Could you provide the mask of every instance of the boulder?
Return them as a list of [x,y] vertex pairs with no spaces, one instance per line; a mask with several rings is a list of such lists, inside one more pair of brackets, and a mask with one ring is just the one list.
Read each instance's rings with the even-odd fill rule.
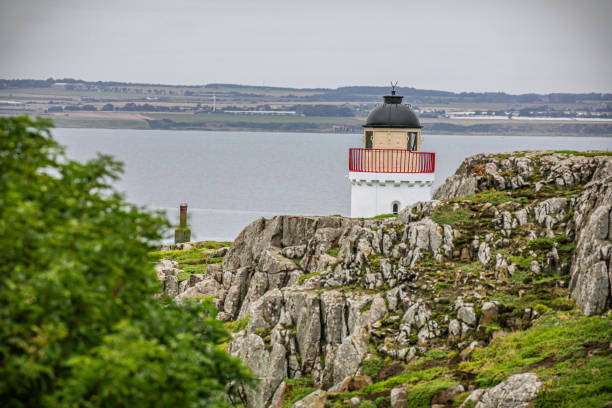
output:
[[358,376],[350,376],[345,378],[341,383],[337,384],[329,389],[330,392],[348,392],[357,391],[366,386],[372,384],[372,380],[369,376],[365,375]]
[[405,384],[400,386],[393,388],[390,393],[390,402],[391,408],[404,408],[406,405],[406,401],[407,393]]
[[482,307],[481,312],[482,310],[482,315],[481,320],[479,324],[482,326],[487,326],[497,321],[499,317],[499,309],[498,302],[485,302]]
[[533,407],[532,401],[537,397],[543,385],[538,376],[532,373],[526,373],[511,376],[507,380],[488,390],[475,390],[466,401],[473,401],[477,402],[475,408],[528,408]]
[[277,343],[272,345],[272,349],[268,351],[263,339],[258,334],[247,334],[233,339],[228,346],[228,353],[233,356],[238,357],[252,370],[255,377],[259,379],[257,387],[244,387],[243,390],[248,406],[254,408],[263,408],[268,406],[272,399],[275,392],[287,374],[287,361],[286,357],[287,351],[283,345]]
[[282,408],[283,402],[283,401],[287,387],[286,383],[283,381],[278,387],[273,396],[269,406],[267,407],[270,408]]
[[[579,233],[576,255],[571,267],[571,273],[570,290],[575,299],[577,304],[587,316],[600,314],[612,306],[612,291],[610,263],[612,248],[610,229],[612,213],[612,203],[595,208],[586,219],[585,224]],[[612,201],[612,186],[608,195]]]
[[402,322],[407,324],[414,328],[419,329],[423,327],[427,321],[431,316],[432,312],[431,307],[425,303],[421,303],[417,302],[408,309],[402,318]]
[[310,394],[309,394],[301,400],[297,402],[293,405],[293,408],[325,408],[325,403],[327,399],[327,393],[323,390],[317,390]]
[[473,306],[469,304],[465,304],[465,305],[459,307],[457,311],[457,317],[462,321],[467,324],[473,327],[476,323],[476,315],[474,311],[474,307]]
[[478,261],[483,265],[487,265],[489,262],[491,258],[490,253],[490,249],[489,245],[485,242],[483,242],[479,245],[478,250]]

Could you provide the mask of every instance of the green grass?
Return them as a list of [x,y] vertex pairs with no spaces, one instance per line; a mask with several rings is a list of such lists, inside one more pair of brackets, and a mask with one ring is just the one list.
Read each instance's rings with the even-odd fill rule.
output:
[[204,262],[211,256],[203,251],[202,249],[192,248],[188,250],[157,251],[151,252],[149,254],[149,259],[152,261],[157,262],[162,259],[170,259],[175,261],[181,264],[196,264]]
[[383,360],[376,358],[363,361],[361,365],[362,369],[362,373],[370,377],[375,380],[377,377],[381,369],[383,368],[384,364]]
[[535,259],[530,257],[516,256],[510,256],[508,259],[511,264],[514,263],[521,269],[524,270],[529,270],[531,263],[531,261]]
[[371,308],[373,300],[368,300],[365,305],[361,307],[360,312],[361,313],[363,313],[369,311]]
[[406,383],[421,381],[427,381],[431,380],[448,371],[446,368],[438,367],[435,367],[424,370],[419,370],[407,373],[404,373],[380,382],[374,383],[364,387],[357,394],[364,395],[373,394],[385,390],[390,390],[398,385]]
[[381,214],[370,218],[370,219],[375,220],[379,220],[391,218],[395,218],[399,215],[398,214],[390,213],[386,214]]
[[339,247],[334,247],[336,248],[332,248],[327,251],[327,254],[334,257],[338,257],[338,256],[340,249]]
[[579,156],[591,157],[600,156],[612,156],[612,152],[611,151],[591,152],[586,152],[567,150],[557,150],[553,153],[572,155]]
[[458,385],[459,383],[446,378],[437,378],[432,381],[423,382],[408,386],[407,389],[406,408],[429,408],[431,404],[431,400],[434,395],[448,388]]
[[[544,382],[544,387],[536,402],[536,407],[600,407],[606,402],[612,399],[612,356],[608,347],[612,339],[612,326],[609,318],[581,316],[578,312],[558,312],[546,315],[530,329],[511,333],[507,336],[494,339],[488,347],[474,350],[472,361],[461,363],[459,369],[476,374],[476,381],[483,387],[492,387],[512,375],[525,372],[536,372]],[[585,348],[596,343],[601,346],[598,352],[592,356],[586,356]]]
[[236,333],[241,331],[245,329],[249,321],[250,316],[248,315],[243,318],[231,322],[227,322],[224,324],[226,329],[231,333]]
[[488,202],[495,205],[511,201],[515,201],[512,197],[505,192],[496,190],[488,190],[466,196],[457,200],[469,200],[478,203],[483,203]]
[[300,286],[304,281],[312,277],[319,275],[321,272],[322,271],[317,271],[308,274],[304,274],[299,277],[299,282]]
[[[553,299],[543,299],[542,297],[532,293],[527,293],[521,296],[511,294],[502,292],[499,292],[491,297],[492,300],[496,300],[503,304],[506,307],[513,310],[513,314],[517,316],[521,315],[525,308],[530,307],[534,307],[539,304],[544,304],[549,305],[551,300]],[[550,298],[550,290],[546,290],[549,294],[548,298]],[[517,279],[517,282],[522,282],[522,280]]]
[[[149,258],[151,262],[156,263],[163,259],[170,259],[177,262],[179,269],[181,269],[188,275],[183,279],[188,279],[190,274],[203,274],[207,272],[208,265],[221,263],[224,257],[211,257],[210,251],[215,250],[232,244],[228,242],[202,241],[195,244],[195,247],[187,250],[155,251],[149,253]],[[181,276],[185,276],[183,273]]]
[[186,272],[190,273],[191,274],[202,274],[206,273],[208,265],[209,264],[203,264],[205,265],[187,266],[183,267],[182,269]]
[[290,408],[297,402],[316,390],[312,378],[309,376],[305,377],[290,379],[288,378],[284,380],[287,387],[284,394],[282,408]]
[[558,297],[554,299],[553,299],[550,304],[551,307],[557,310],[570,310],[575,307],[575,302],[573,298],[563,297]]
[[446,357],[448,353],[443,350],[439,349],[433,349],[426,352],[425,356],[431,359],[441,359]]
[[603,406],[608,401],[612,399],[612,366],[610,362],[612,358],[609,354],[605,356],[596,356],[580,362],[567,361],[556,365],[553,369],[554,377],[548,380],[543,391],[536,400],[535,406],[543,408],[564,407],[589,407],[598,408]]
[[439,207],[435,210],[431,216],[431,219],[435,222],[442,225],[447,225],[454,226],[460,223],[470,223],[473,219],[473,212],[465,209],[459,208],[455,210],[449,205],[444,205]]
[[177,275],[177,279],[180,281],[187,280],[190,278],[191,274],[187,272],[182,272]]
[[230,241],[198,241],[193,244],[197,247],[196,248],[212,250],[221,249],[219,248],[231,246],[234,243]]
[[570,241],[565,235],[561,235],[554,237],[546,237],[536,238],[532,240],[527,244],[527,248],[536,251],[550,251],[553,247],[556,242],[561,245],[565,244],[566,246]]

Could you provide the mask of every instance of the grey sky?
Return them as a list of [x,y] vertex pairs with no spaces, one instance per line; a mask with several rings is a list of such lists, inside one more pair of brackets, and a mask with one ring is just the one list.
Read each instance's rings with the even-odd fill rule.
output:
[[554,92],[612,92],[612,1],[579,0],[479,1],[296,1],[121,0],[0,0],[0,78],[25,78],[70,77],[91,80],[108,80],[180,84],[200,84],[218,82],[260,85],[307,87],[334,87],[346,85],[386,85],[391,80],[398,80],[401,86],[459,91]]

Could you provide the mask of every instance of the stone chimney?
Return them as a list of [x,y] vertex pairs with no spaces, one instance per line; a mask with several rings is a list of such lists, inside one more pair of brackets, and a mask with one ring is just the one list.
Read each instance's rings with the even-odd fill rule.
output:
[[187,225],[187,203],[180,203],[180,222],[179,226],[175,230],[175,238],[174,240],[175,244],[189,242],[190,240],[191,231]]

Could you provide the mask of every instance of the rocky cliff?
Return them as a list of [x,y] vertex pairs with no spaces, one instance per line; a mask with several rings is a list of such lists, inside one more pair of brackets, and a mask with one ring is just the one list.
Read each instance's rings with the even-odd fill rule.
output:
[[[208,265],[205,273],[185,275],[172,260],[163,261],[156,267],[167,294],[178,300],[200,296],[214,298],[221,318],[234,332],[226,351],[241,358],[260,380],[258,387],[244,389],[244,402],[248,407],[325,406],[453,406],[503,407],[528,406],[534,398],[556,391],[553,386],[543,386],[556,365],[540,368],[539,361],[555,359],[543,345],[530,359],[501,370],[504,350],[483,356],[517,336],[529,336],[561,321],[584,327],[600,322],[574,313],[574,306],[586,316],[600,315],[612,307],[612,158],[606,154],[540,151],[473,155],[434,193],[434,200],[413,205],[395,217],[379,219],[284,216],[257,220],[243,230],[231,247],[216,251],[221,263]],[[556,339],[571,350],[584,338],[599,344],[593,351],[607,350],[612,336],[608,322],[595,334],[578,330]],[[488,365],[490,359],[499,358],[499,365]]]

